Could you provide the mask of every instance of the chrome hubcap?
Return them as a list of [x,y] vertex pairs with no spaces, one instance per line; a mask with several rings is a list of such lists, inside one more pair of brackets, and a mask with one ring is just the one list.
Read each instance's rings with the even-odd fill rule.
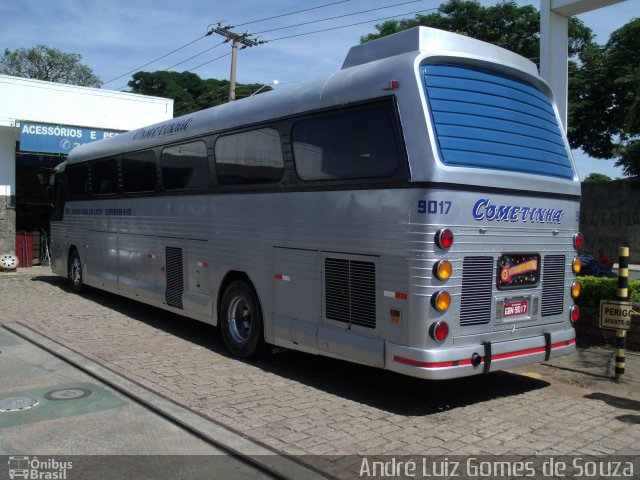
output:
[[72,263],[71,267],[71,271],[70,274],[71,280],[75,285],[79,285],[81,281],[81,263],[79,258],[75,258]]
[[229,326],[229,330],[234,340],[241,343],[246,341],[249,337],[251,329],[251,313],[248,304],[244,297],[235,297],[230,303],[228,309],[227,318]]

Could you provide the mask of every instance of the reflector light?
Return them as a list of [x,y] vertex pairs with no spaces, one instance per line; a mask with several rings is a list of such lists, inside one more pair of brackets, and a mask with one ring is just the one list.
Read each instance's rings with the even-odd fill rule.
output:
[[451,277],[452,271],[452,266],[450,262],[446,260],[442,260],[437,262],[434,266],[433,271],[435,276],[440,280],[447,280]]
[[454,241],[454,236],[450,229],[442,228],[436,232],[434,239],[435,243],[439,248],[444,249],[448,249],[453,245]]
[[573,282],[571,288],[571,294],[574,299],[578,298],[580,296],[581,290],[581,284],[578,282]]
[[391,80],[387,82],[383,87],[384,90],[394,90],[399,88],[399,82],[396,80]]
[[449,333],[449,328],[447,322],[436,322],[431,325],[429,332],[430,336],[435,340],[439,342],[443,342],[447,337]]
[[438,291],[433,295],[431,299],[432,305],[436,310],[442,312],[447,311],[451,303],[451,297],[449,293],[445,291]]
[[574,257],[573,261],[572,262],[572,268],[574,273],[577,274],[581,271],[581,262],[579,257]]
[[584,244],[584,237],[582,233],[579,232],[574,235],[573,240],[574,246],[577,250],[578,249],[582,248]]
[[580,316],[580,311],[579,306],[575,305],[571,307],[570,312],[570,318],[573,323],[577,322],[579,320]]

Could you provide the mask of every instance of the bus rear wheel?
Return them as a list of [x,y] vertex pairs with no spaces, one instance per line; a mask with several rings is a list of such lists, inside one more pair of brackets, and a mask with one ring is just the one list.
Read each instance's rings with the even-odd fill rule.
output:
[[266,345],[264,340],[262,311],[257,296],[252,286],[244,280],[236,280],[227,287],[222,297],[219,314],[219,323],[224,342],[228,350],[235,356],[243,358],[254,357],[264,353]]
[[82,265],[80,257],[78,252],[74,249],[71,253],[69,261],[68,276],[72,290],[77,293],[82,293],[85,289],[83,281],[82,272]]

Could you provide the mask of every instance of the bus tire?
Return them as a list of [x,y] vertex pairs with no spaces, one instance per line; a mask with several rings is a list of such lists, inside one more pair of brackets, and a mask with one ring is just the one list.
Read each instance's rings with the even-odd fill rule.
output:
[[266,347],[264,339],[263,318],[259,301],[253,287],[246,280],[236,280],[229,285],[224,292],[221,302],[219,317],[219,323],[224,342],[228,350],[235,356],[242,358],[254,357],[264,353]]
[[82,263],[79,254],[77,250],[73,249],[70,255],[68,267],[68,277],[72,290],[76,293],[80,293],[85,291],[85,286],[83,282]]

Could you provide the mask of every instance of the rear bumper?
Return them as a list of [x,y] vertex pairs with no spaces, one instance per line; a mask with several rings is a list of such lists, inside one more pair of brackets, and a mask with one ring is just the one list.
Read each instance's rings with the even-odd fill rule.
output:
[[387,369],[403,374],[426,379],[445,379],[482,374],[522,365],[541,362],[550,359],[575,352],[575,331],[572,327],[565,330],[525,338],[453,348],[443,349],[420,349],[403,346],[387,342],[385,352],[385,364]]

